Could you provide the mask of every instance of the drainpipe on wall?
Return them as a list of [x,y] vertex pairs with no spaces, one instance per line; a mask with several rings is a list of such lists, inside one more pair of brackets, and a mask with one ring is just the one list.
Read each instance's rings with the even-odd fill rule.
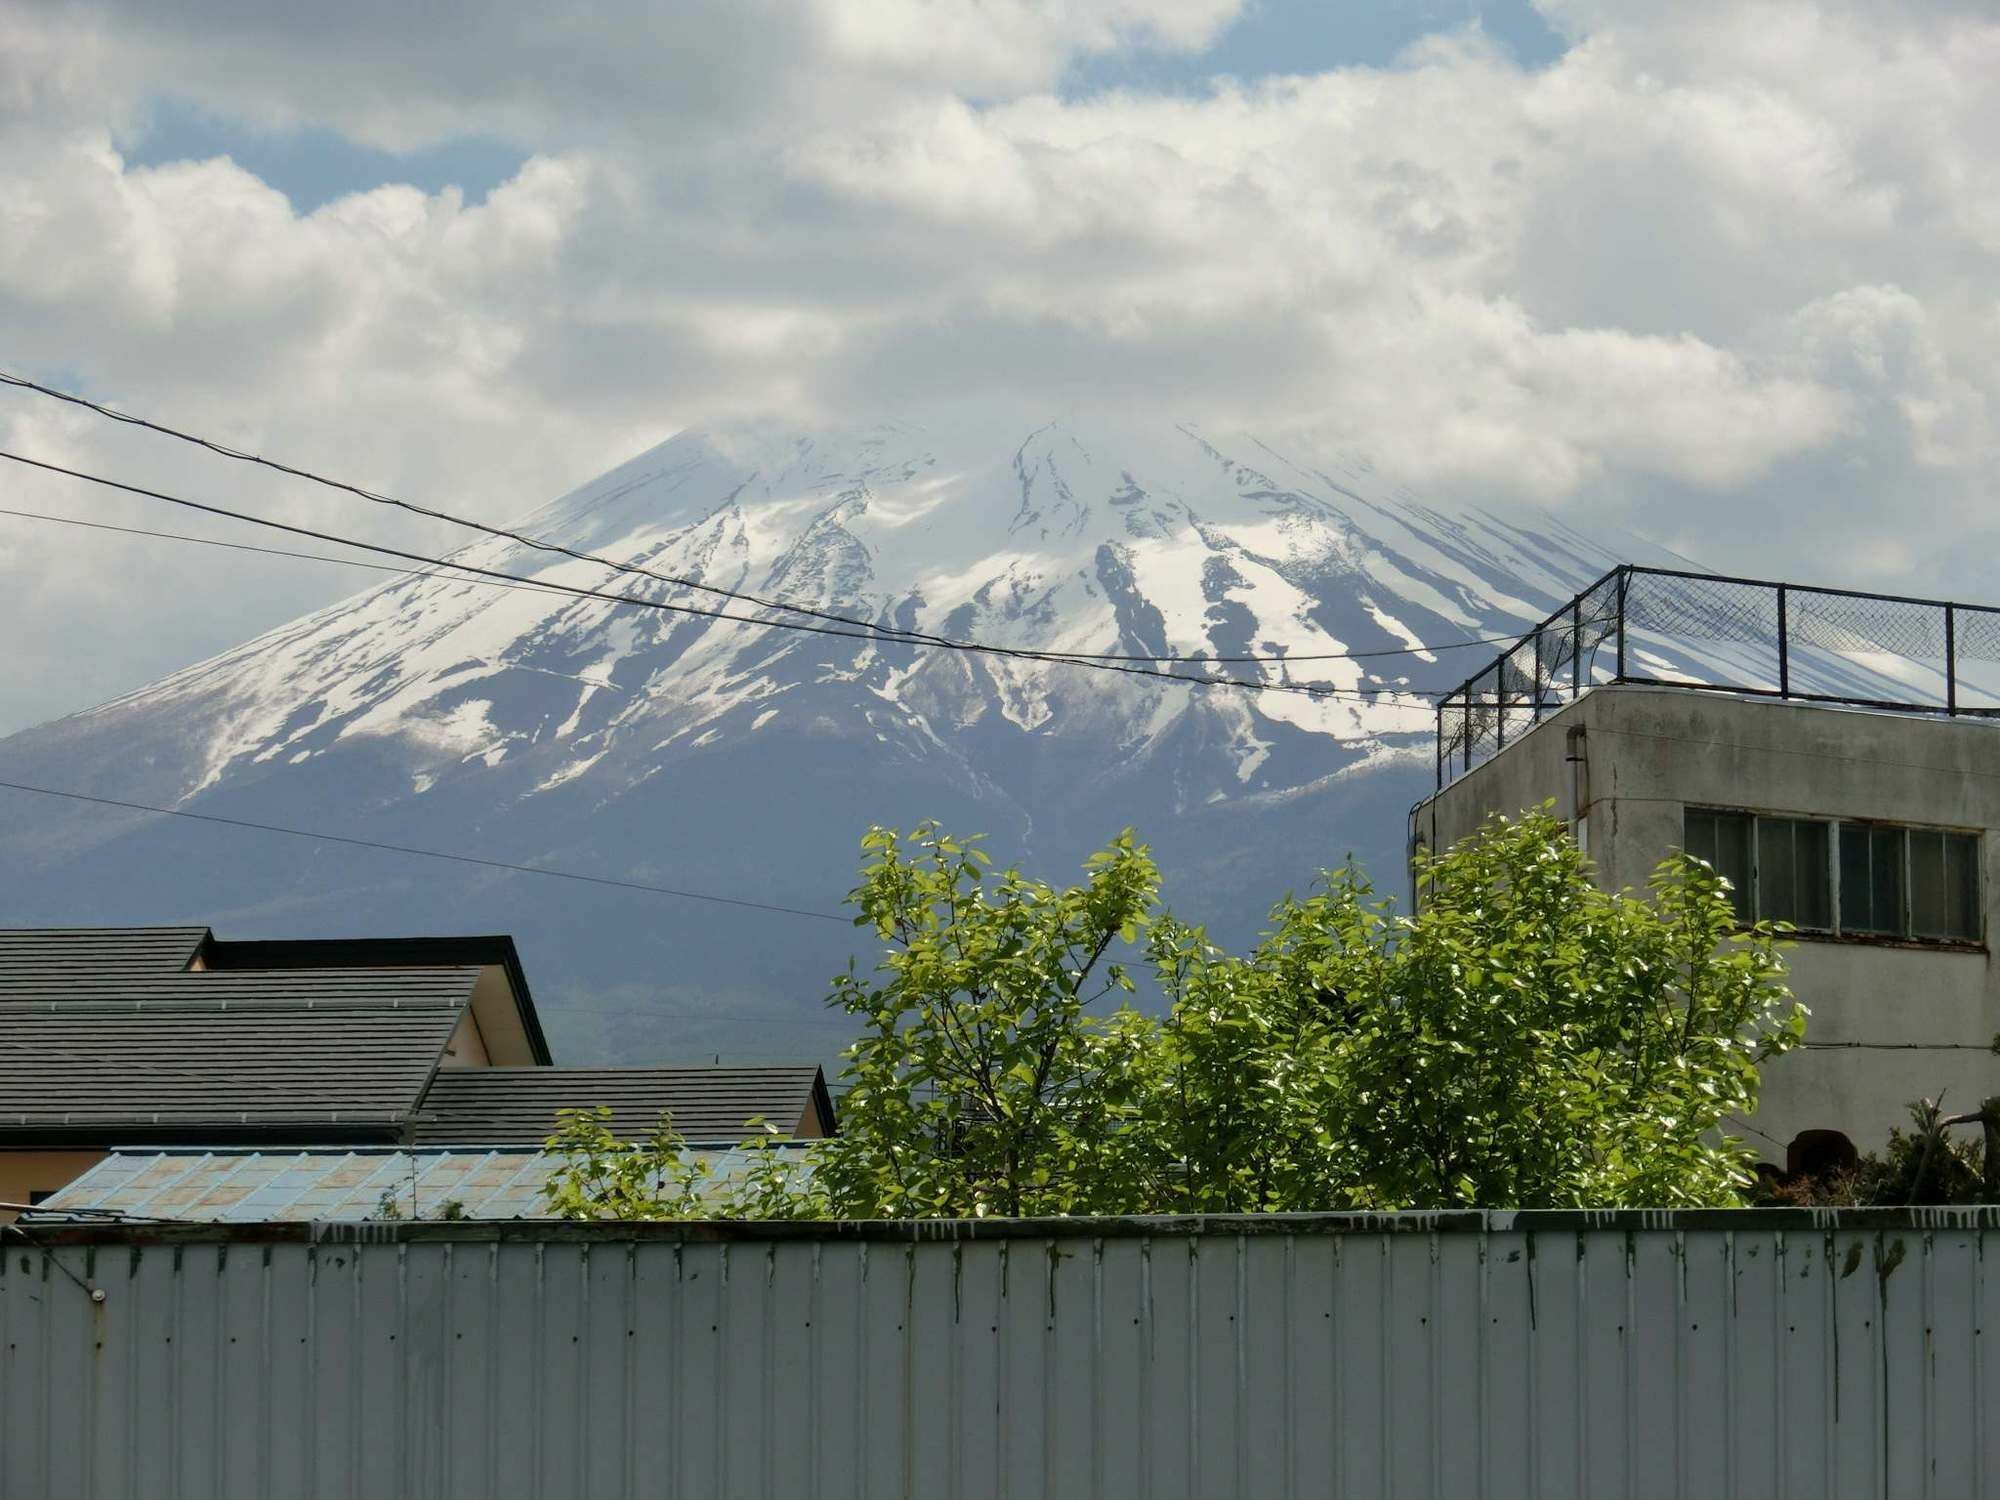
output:
[[1416,862],[1419,853],[1435,853],[1437,837],[1437,799],[1433,797],[1412,807],[1407,820],[1405,873],[1408,881],[1409,913],[1414,916],[1420,909],[1421,890],[1417,875]]
[[1587,819],[1591,802],[1586,728],[1582,726],[1572,726],[1566,732],[1566,760],[1570,775],[1568,819],[1572,836],[1580,848],[1587,852],[1589,848]]
[[1418,885],[1416,869],[1416,858],[1419,848],[1423,846],[1422,823],[1423,804],[1417,804],[1411,808],[1407,818],[1405,868],[1408,880],[1409,898],[1409,910],[1413,915],[1417,909]]

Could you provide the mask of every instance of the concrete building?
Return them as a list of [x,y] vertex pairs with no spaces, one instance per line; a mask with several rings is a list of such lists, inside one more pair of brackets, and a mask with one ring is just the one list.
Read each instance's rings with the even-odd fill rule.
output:
[[[1929,1095],[1965,1111],[2000,1091],[2000,989],[1989,942],[2000,872],[1992,830],[2000,826],[2000,729],[1962,644],[1985,648],[1986,610],[1912,600],[1882,599],[1875,631],[1856,633],[1865,596],[1621,569],[1446,704],[1441,716],[1440,791],[1413,810],[1412,843],[1442,850],[1494,813],[1512,814],[1551,801],[1593,859],[1603,886],[1640,890],[1662,857],[1685,848],[1730,878],[1743,920],[1782,919],[1798,929],[1785,952],[1794,994],[1811,1010],[1806,1047],[1767,1066],[1762,1105],[1740,1132],[1768,1161],[1813,1167],[1852,1148],[1873,1149],[1908,1118],[1908,1102]],[[1942,661],[1882,649],[1884,635],[1921,647],[1924,637],[1903,627],[1921,611],[1937,612]],[[1768,591],[1770,612],[1716,607],[1717,591]],[[1812,611],[1821,597],[1838,603],[1842,632],[1820,629]],[[1772,625],[1770,671],[1754,660],[1758,624]]]

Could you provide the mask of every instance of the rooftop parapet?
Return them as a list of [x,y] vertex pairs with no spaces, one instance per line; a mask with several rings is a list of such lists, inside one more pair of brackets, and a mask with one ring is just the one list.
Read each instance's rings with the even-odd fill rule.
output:
[[1599,685],[1644,684],[1912,714],[2000,717],[2000,607],[1793,584],[1626,564],[1605,574],[1438,702],[1436,766],[1438,788],[1497,753],[1549,715]]

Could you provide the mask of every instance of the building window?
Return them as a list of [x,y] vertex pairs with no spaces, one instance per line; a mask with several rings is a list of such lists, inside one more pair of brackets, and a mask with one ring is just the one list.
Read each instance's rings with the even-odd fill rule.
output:
[[1906,852],[1905,829],[1850,824],[1842,826],[1840,838],[1841,930],[1855,934],[1900,935],[1904,934],[1904,871]]
[[1784,921],[1806,930],[1831,930],[1831,875],[1828,856],[1828,825],[1817,821],[1760,817],[1756,820],[1757,874],[1757,909],[1762,919]]
[[1685,816],[1685,851],[1707,863],[1730,884],[1729,896],[1739,919],[1747,924],[1753,921],[1751,898],[1753,887],[1752,836],[1755,820],[1751,815],[1688,807]]
[[1908,832],[1911,931],[1917,937],[1974,942],[1980,933],[1977,893],[1977,838],[1966,834],[1913,829]]
[[1685,851],[1709,864],[1731,884],[1731,902],[1741,921],[1780,920],[1806,931],[1965,943],[1980,941],[1979,838],[1974,834],[1858,822],[1789,818],[1691,807],[1685,810]]

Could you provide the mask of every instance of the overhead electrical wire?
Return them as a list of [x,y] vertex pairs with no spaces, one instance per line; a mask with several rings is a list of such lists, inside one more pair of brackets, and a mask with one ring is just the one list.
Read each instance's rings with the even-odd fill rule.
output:
[[376,503],[543,551],[748,604],[865,630],[886,639],[919,640],[945,648],[1003,650],[1030,659],[1152,664],[1200,663],[1279,665],[1304,661],[1351,660],[1434,653],[1438,651],[1508,643],[1520,638],[1517,634],[1465,639],[1446,643],[1346,652],[1201,657],[1072,652],[983,647],[979,643],[913,630],[714,585],[576,548],[389,495],[233,447],[1,370],[0,383],[91,411],[108,419],[187,443],[231,460],[256,465]]
[[[1406,701],[1413,698],[1431,700],[1441,695],[1410,689],[1360,689],[1298,683],[1278,683],[1224,676],[1196,676],[1127,663],[1063,655],[935,637],[881,635],[799,620],[768,619],[596,589],[545,579],[533,579],[449,558],[441,558],[259,516],[0,450],[0,459],[203,513],[420,564],[427,569],[448,569],[517,586],[533,586],[578,597],[760,627],[898,645],[1066,665],[1203,687],[1295,694],[1315,698],[1359,699],[1381,707],[1430,712],[1429,704]],[[1183,658],[1191,664],[1199,664],[1199,658]]]
[[[356,559],[267,547],[188,534],[125,526],[4,507],[0,507],[0,515],[135,536],[176,541],[290,559],[305,560],[363,569],[375,572],[415,578],[444,576],[427,569],[403,568]],[[551,592],[545,584],[526,581],[510,584],[490,580],[467,578],[460,581],[487,587],[518,591]]]
[[[124,526],[0,506],[0,515],[135,536],[183,542],[289,559],[313,561],[414,578],[436,578],[444,576],[430,568],[405,568],[324,554],[265,547],[190,534]],[[559,588],[544,582],[525,580],[508,584],[478,576],[454,580],[480,586],[514,591],[561,592]],[[1510,636],[1478,641],[1462,641],[1431,649],[1449,649],[1454,646],[1516,641],[1520,638]],[[1178,658],[1189,663],[1249,660],[1253,658]],[[1359,652],[1353,654],[1358,658],[1383,653]]]
[[[233,447],[202,436],[131,414],[73,393],[0,370],[0,383],[89,410],[108,419],[185,442],[231,460],[256,465],[376,503],[506,540],[536,550],[565,555],[577,560],[719,596],[898,638],[917,638],[919,633],[809,607],[732,590],[585,551],[389,495]],[[925,635],[920,638],[941,642],[947,638]]]
[[[628,1006],[602,1007],[579,1002],[564,1002],[564,1015],[661,1018],[693,1023],[706,1022],[723,1024],[739,1022],[821,1028],[855,1026],[854,1016],[844,1012],[819,1015],[788,1015],[765,1012],[724,1013],[708,1010],[668,1007]],[[735,1061],[742,1065],[753,1065],[748,1057],[736,1056]]]
[[1808,1050],[1944,1051],[1957,1050],[1973,1051],[1990,1054],[1998,1050],[1993,1042],[1966,1043],[1962,1042],[1889,1042],[1867,1041],[1803,1041],[1798,1045]]
[[837,914],[624,879],[598,876],[558,868],[517,863],[190,811],[0,779],[1,788],[126,810],[420,857],[469,864],[507,872],[531,874],[652,894],[852,925],[852,919]]

